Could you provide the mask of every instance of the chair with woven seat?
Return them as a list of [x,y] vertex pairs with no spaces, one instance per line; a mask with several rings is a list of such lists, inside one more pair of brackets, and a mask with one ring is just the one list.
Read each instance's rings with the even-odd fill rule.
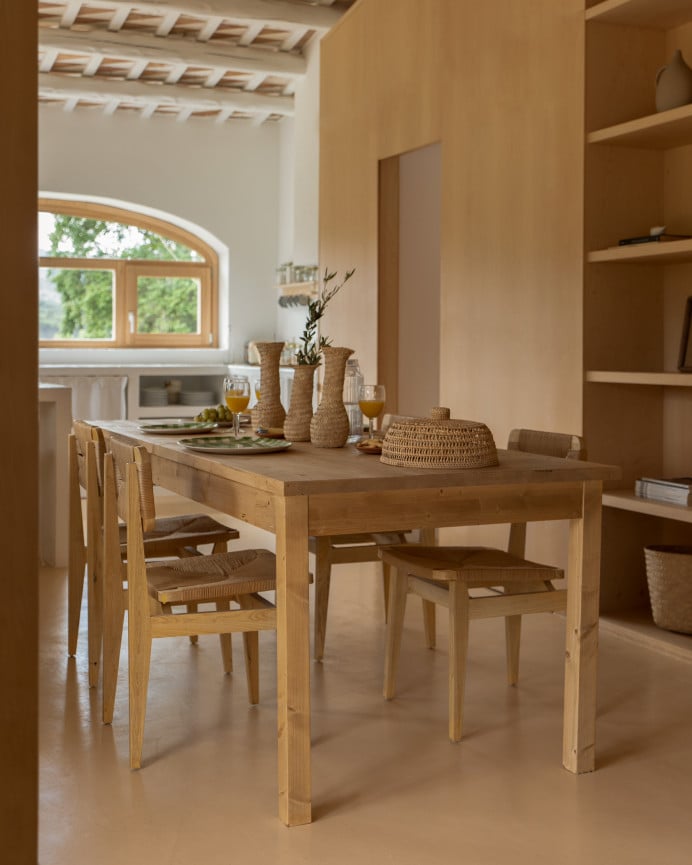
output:
[[[508,550],[467,546],[446,547],[409,544],[380,548],[380,557],[394,569],[391,579],[389,614],[385,658],[384,695],[386,699],[393,699],[407,595],[411,593],[449,609],[449,739],[454,742],[461,739],[469,619],[505,616],[507,675],[509,684],[516,685],[518,678],[521,620],[522,614],[563,611],[566,606],[566,590],[553,587],[552,581],[564,578],[563,569],[525,559],[526,523],[511,524]],[[510,432],[508,449],[569,459],[586,459],[584,440],[578,436],[522,429]],[[470,596],[470,589],[488,589],[485,597]]]
[[[88,594],[89,685],[94,688],[98,681],[102,634],[102,602],[101,582],[99,578],[102,542],[103,500],[103,461],[106,446],[102,430],[97,426],[81,420],[74,420],[69,446],[70,484],[69,501],[70,549],[68,575],[68,652],[73,655],[76,651],[84,577],[86,563]],[[211,545],[213,552],[225,552],[229,541],[239,538],[238,531],[219,522],[207,514],[186,514],[167,517],[157,517],[152,528],[144,537],[145,556],[150,559],[165,556],[186,557],[199,554],[199,547]],[[232,670],[232,655],[230,637],[224,637],[221,642],[224,667],[228,673]],[[82,519],[81,488],[86,492],[86,540]],[[126,529],[123,524],[120,528],[121,555],[126,553]]]
[[[403,544],[407,542],[407,529],[402,531],[382,533],[362,533],[309,538],[309,550],[315,557],[315,592],[313,653],[315,660],[322,661],[324,654],[332,566],[342,564],[355,564],[380,561],[378,552],[381,545]],[[435,623],[434,618],[435,613],[434,605],[423,603],[424,628],[427,640],[434,640]],[[383,588],[385,623],[388,617],[390,570],[388,563],[383,562]],[[383,417],[382,429],[384,433],[391,422],[410,418],[410,416],[388,414]],[[418,531],[419,540],[429,543],[434,542],[434,532],[430,530]]]
[[[253,549],[150,562],[146,560],[144,535],[154,527],[154,498],[150,459],[146,449],[112,437],[104,461],[104,692],[108,682],[115,697],[123,619],[123,597],[127,596],[128,628],[130,755],[130,768],[140,768],[152,642],[156,638],[202,634],[229,634],[242,631],[244,641],[248,695],[251,704],[259,702],[259,630],[276,630],[275,605],[258,593],[276,590],[275,557],[270,551]],[[125,563],[120,556],[120,519],[127,525],[127,553]],[[211,604],[216,608],[210,611],[198,611],[198,605]],[[175,612],[180,605],[195,612]],[[123,578],[127,583],[127,592],[123,593]],[[229,609],[233,601],[240,609]]]

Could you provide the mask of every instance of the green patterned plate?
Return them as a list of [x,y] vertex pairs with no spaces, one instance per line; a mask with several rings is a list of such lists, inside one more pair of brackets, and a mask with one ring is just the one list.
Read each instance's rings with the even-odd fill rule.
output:
[[209,432],[218,426],[215,422],[178,421],[174,421],[155,423],[143,423],[139,425],[139,430],[146,433],[157,434],[165,434],[198,433]]
[[261,438],[250,436],[244,436],[237,439],[232,436],[215,435],[217,436],[201,437],[186,439],[180,439],[177,443],[191,450],[206,453],[229,454],[237,455],[270,453],[285,450],[293,444],[289,441],[269,438]]

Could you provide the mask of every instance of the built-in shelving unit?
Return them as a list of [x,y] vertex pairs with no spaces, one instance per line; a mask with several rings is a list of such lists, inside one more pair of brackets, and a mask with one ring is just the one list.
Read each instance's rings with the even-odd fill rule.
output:
[[605,371],[599,370],[592,370],[586,372],[586,382],[601,383],[671,387],[692,387],[692,375],[678,372],[636,372],[612,370]]
[[692,0],[587,0],[585,204],[586,257],[584,297],[584,430],[591,459],[622,465],[623,480],[604,493],[603,564],[603,617],[608,626],[639,641],[692,657],[692,637],[670,635],[652,625],[644,569],[643,546],[650,544],[692,542],[692,509],[634,496],[636,477],[692,474],[692,438],[686,433],[692,426],[692,376],[675,371],[686,299],[692,292],[692,239],[618,246],[619,239],[647,234],[653,225],[665,225],[671,233],[692,235],[692,104],[657,113],[655,105],[657,71],[679,50],[692,62]]
[[682,240],[654,242],[610,247],[606,249],[592,251],[587,254],[587,263],[651,263],[670,264],[678,262],[692,262],[692,238]]
[[286,284],[282,284],[278,286],[280,295],[286,297],[291,297],[304,295],[312,298],[316,296],[318,291],[318,284],[315,280],[308,282],[302,282]]

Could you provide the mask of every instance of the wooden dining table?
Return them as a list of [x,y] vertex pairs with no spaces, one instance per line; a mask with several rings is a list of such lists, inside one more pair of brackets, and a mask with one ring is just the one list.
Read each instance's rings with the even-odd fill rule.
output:
[[595,769],[595,737],[602,482],[620,477],[620,470],[613,466],[498,450],[499,465],[490,468],[441,470],[402,468],[385,465],[375,456],[360,453],[352,447],[326,449],[299,442],[278,453],[227,455],[191,451],[171,436],[142,432],[135,421],[101,421],[104,432],[125,435],[150,451],[155,484],[275,534],[277,595],[278,810],[280,819],[289,827],[311,822],[310,662],[308,537],[395,530],[410,526],[430,528],[555,520],[569,520],[562,766],[572,773],[584,773]]

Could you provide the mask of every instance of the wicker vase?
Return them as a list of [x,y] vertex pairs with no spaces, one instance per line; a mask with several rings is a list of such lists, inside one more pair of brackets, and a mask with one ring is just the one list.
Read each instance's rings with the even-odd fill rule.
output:
[[286,412],[280,401],[280,358],[284,342],[257,342],[256,346],[260,357],[260,399],[256,407],[259,426],[266,429],[283,427]]
[[314,365],[298,365],[295,369],[291,393],[289,409],[284,422],[284,434],[286,439],[297,442],[310,441],[310,426],[313,415],[314,372],[318,367]]
[[326,346],[323,350],[325,367],[322,398],[318,408],[310,423],[310,440],[315,447],[335,448],[341,447],[346,443],[349,432],[349,419],[343,401],[343,393],[346,361],[353,352],[351,348]]

